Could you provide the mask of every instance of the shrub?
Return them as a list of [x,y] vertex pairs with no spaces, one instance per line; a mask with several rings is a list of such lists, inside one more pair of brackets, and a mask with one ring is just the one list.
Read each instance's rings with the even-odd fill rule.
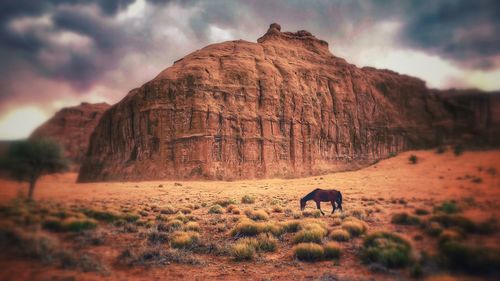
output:
[[293,233],[298,232],[301,228],[301,223],[298,221],[288,221],[281,223],[281,225],[284,232],[289,233]]
[[446,228],[452,228],[452,227],[460,229],[462,232],[467,233],[472,233],[476,231],[476,225],[469,219],[465,217],[458,215],[448,215],[442,214],[444,215],[436,215],[429,218],[429,222],[436,222]]
[[458,205],[455,201],[445,201],[440,205],[435,207],[434,210],[436,212],[442,212],[448,214],[452,214],[457,213],[461,211]]
[[241,199],[241,202],[245,204],[251,204],[255,203],[255,198],[252,196],[248,195],[244,195]]
[[58,220],[54,220],[48,219],[50,220],[46,220],[43,224],[43,228],[51,231],[58,232],[79,232],[87,230],[96,229],[97,225],[94,221],[86,220],[75,220],[66,222]]
[[358,236],[366,232],[367,229],[366,224],[365,225],[362,221],[356,220],[347,220],[342,223],[341,228],[347,230],[350,234],[352,236]]
[[268,223],[263,223],[261,229],[262,227],[262,232],[269,233],[270,233],[276,236],[279,236],[283,234],[284,230],[282,226],[273,222],[266,222]]
[[348,241],[350,238],[350,233],[347,231],[343,229],[335,229],[330,233],[329,238],[336,241],[343,242]]
[[439,236],[439,244],[448,243],[446,242],[453,241],[458,241],[462,239],[463,238],[461,234],[454,230],[443,230]]
[[166,214],[168,215],[177,213],[177,210],[171,206],[165,206],[164,208],[160,210],[161,215],[162,214]]
[[112,212],[106,211],[100,211],[88,209],[82,210],[82,211],[87,217],[92,218],[99,221],[104,221],[110,223],[111,223],[122,218],[118,215]]
[[315,210],[313,211],[303,211],[302,214],[304,217],[309,217],[320,218],[322,214],[321,213],[319,210]]
[[197,245],[197,244],[199,240],[199,234],[196,232],[180,232],[180,231],[174,233],[172,238],[170,242],[171,247],[176,248],[191,248]]
[[190,214],[191,213],[191,209],[187,208],[184,208],[180,209],[180,212],[183,214]]
[[209,209],[208,213],[211,214],[222,214],[223,212],[223,210],[221,206],[216,204],[217,205],[212,205]]
[[228,213],[230,213],[234,210],[238,208],[237,205],[231,204],[227,206],[226,211]]
[[163,233],[158,230],[159,229],[153,228],[148,231],[147,236],[148,241],[152,244],[162,244],[168,242],[169,237],[168,236],[166,233]]
[[232,236],[255,236],[260,233],[262,232],[262,226],[258,223],[252,221],[246,220],[244,220],[236,225],[230,232]]
[[423,275],[423,271],[422,267],[420,263],[415,263],[411,266],[410,271],[410,276],[413,278],[421,278]]
[[273,212],[277,213],[281,213],[283,212],[283,208],[280,206],[277,205],[273,207],[272,210]]
[[165,231],[171,231],[176,230],[182,228],[183,224],[183,222],[179,220],[175,219],[174,219],[167,222]]
[[293,239],[294,244],[295,243],[306,243],[308,242],[321,243],[321,241],[325,235],[324,231],[322,229],[316,228],[318,229],[304,229],[296,233]]
[[233,259],[233,260],[238,261],[252,260],[254,258],[255,252],[256,251],[254,246],[245,242],[242,241],[237,243],[233,245],[230,252]]
[[418,217],[412,216],[408,214],[405,212],[401,213],[398,213],[393,215],[391,221],[393,224],[406,225],[417,225],[420,223],[420,219]]
[[416,164],[418,160],[418,157],[415,155],[410,155],[409,160],[410,163],[412,164]]
[[323,246],[324,254],[324,258],[327,259],[336,259],[340,258],[341,252],[342,252],[341,248],[339,244],[334,242],[329,242]]
[[198,223],[196,222],[187,222],[185,226],[185,230],[190,231],[194,231],[198,232],[200,231],[200,227]]
[[500,270],[500,249],[469,245],[462,242],[452,240],[440,245],[439,250],[440,257],[445,266],[455,270],[468,272],[475,274],[485,274],[498,273]]
[[429,211],[424,209],[417,208],[415,211],[415,214],[421,216],[430,214],[429,213]]
[[433,237],[437,237],[438,236],[442,233],[443,229],[441,225],[439,223],[435,222],[429,222],[425,224],[424,229],[427,234]]
[[257,239],[258,245],[258,249],[259,251],[268,252],[273,252],[276,250],[277,246],[277,239],[273,236],[263,233],[262,233],[258,235]]
[[389,268],[398,268],[407,266],[410,262],[411,245],[408,241],[397,235],[385,232],[377,232],[370,235],[365,238],[361,252],[362,260],[366,263],[377,263],[385,266]]
[[300,212],[292,212],[292,214],[291,214],[294,219],[300,219],[302,217],[302,213]]
[[233,205],[237,203],[235,199],[229,198],[223,198],[225,199],[220,199],[215,202],[214,205],[219,205],[223,207],[228,207],[229,205]]
[[259,220],[266,221],[269,219],[269,215],[263,210],[257,210],[255,211],[245,212],[248,217],[253,220]]
[[320,245],[313,243],[300,243],[294,247],[294,255],[298,260],[312,262],[322,260],[324,256],[324,250]]

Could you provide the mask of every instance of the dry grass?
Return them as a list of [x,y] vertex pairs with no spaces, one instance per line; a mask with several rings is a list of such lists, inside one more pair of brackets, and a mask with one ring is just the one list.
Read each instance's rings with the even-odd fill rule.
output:
[[319,261],[323,259],[324,257],[324,250],[320,245],[313,243],[301,243],[297,245],[296,245],[293,250],[294,251],[294,255],[298,260],[310,262]]
[[199,240],[200,236],[197,232],[193,232],[191,231],[187,232],[177,231],[179,232],[174,232],[170,241],[170,243],[171,247],[176,248],[192,248],[196,246]]
[[347,230],[343,229],[333,229],[329,235],[329,238],[336,241],[341,242],[345,242],[350,240],[351,236],[349,232]]

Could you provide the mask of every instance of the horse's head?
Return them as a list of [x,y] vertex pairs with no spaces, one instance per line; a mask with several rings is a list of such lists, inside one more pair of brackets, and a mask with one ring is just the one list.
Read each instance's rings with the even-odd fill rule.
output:
[[307,202],[303,197],[300,201],[300,208],[302,212],[305,208],[306,204],[306,202]]

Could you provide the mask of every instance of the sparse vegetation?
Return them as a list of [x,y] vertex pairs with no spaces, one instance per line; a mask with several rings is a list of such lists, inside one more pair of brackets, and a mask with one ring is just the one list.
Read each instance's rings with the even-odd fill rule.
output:
[[197,245],[197,244],[199,240],[199,235],[197,232],[193,232],[191,231],[187,232],[177,231],[179,232],[174,232],[170,242],[171,247],[176,248],[191,248]]
[[293,242],[296,243],[306,243],[308,242],[321,243],[322,239],[324,238],[325,234],[324,230],[319,228],[313,228],[309,229],[305,229],[301,230],[294,235]]
[[245,213],[250,219],[258,221],[258,220],[262,221],[266,221],[269,219],[269,215],[263,210],[259,210],[251,211],[253,210],[249,210],[245,211]]
[[315,243],[300,243],[294,247],[294,255],[298,260],[311,262],[318,261],[322,260],[324,257],[324,252],[323,248],[319,245]]
[[425,209],[424,209],[419,208],[415,209],[415,214],[421,216],[428,215],[430,212],[429,211]]
[[327,259],[339,259],[341,255],[342,250],[339,244],[335,242],[328,242],[323,246],[324,254],[324,258]]
[[415,155],[410,155],[409,160],[410,163],[412,164],[416,164],[418,160],[418,157]]
[[456,157],[457,156],[461,156],[459,155],[463,154],[463,147],[460,145],[456,145],[455,147],[454,145],[453,151]]
[[377,232],[370,235],[365,238],[361,252],[361,258],[366,263],[377,263],[390,268],[398,268],[407,266],[410,262],[411,245],[408,241],[397,235],[385,232]]
[[450,200],[452,201],[445,201],[441,203],[441,205],[435,207],[434,210],[436,212],[442,212],[448,214],[452,214],[460,212],[461,210],[458,205],[456,201]]
[[251,204],[255,203],[255,198],[252,196],[248,195],[244,195],[241,199],[241,203],[246,204]]
[[232,246],[231,253],[233,260],[238,261],[246,261],[251,260],[254,258],[256,250],[255,251],[255,246],[250,243],[246,241],[240,241],[238,242]]
[[393,215],[391,221],[393,224],[406,225],[416,225],[420,224],[420,220],[418,217],[412,216],[408,214],[405,212],[401,213],[397,213]]
[[208,213],[211,214],[222,214],[223,212],[223,210],[221,206],[216,204],[217,205],[212,205],[209,209]]
[[94,229],[98,226],[94,221],[88,220],[76,220],[64,221],[52,219],[50,220],[46,220],[43,224],[43,228],[51,231],[58,232],[79,232]]
[[341,242],[345,242],[350,240],[350,234],[347,230],[341,229],[335,229],[329,234],[329,238],[336,241]]
[[500,249],[477,246],[471,245],[458,241],[452,239],[440,244],[439,251],[441,260],[444,265],[456,271],[464,271],[470,273],[482,275],[496,273],[500,272]]
[[352,220],[346,220],[341,224],[341,228],[347,230],[350,234],[352,236],[358,236],[366,232],[367,228],[366,224],[363,222],[359,220],[355,219],[350,219]]

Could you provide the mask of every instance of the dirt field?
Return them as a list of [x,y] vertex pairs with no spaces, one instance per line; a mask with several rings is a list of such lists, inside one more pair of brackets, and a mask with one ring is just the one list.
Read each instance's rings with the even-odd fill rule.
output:
[[[457,157],[450,150],[439,155],[435,150],[406,152],[361,170],[299,179],[275,179],[226,182],[174,182],[166,181],[75,184],[76,174],[48,176],[41,179],[35,191],[36,206],[28,207],[13,202],[22,192],[26,193],[27,185],[0,179],[0,204],[4,205],[0,218],[2,229],[13,228],[25,235],[44,235],[50,237],[58,247],[77,257],[75,262],[67,264],[52,251],[54,257],[47,259],[40,254],[40,249],[28,255],[4,242],[0,257],[0,280],[265,280],[404,280],[415,274],[411,266],[393,269],[363,263],[359,255],[365,237],[380,230],[400,235],[412,244],[411,260],[420,260],[424,276],[449,275],[459,279],[496,279],[498,271],[474,278],[475,273],[466,275],[433,262],[424,262],[422,256],[438,256],[438,240],[442,238],[429,235],[421,225],[442,211],[449,215],[462,216],[477,224],[488,221],[495,226],[500,210],[500,151],[465,152]],[[270,252],[258,251],[251,261],[235,261],[231,250],[240,235],[232,235],[230,231],[255,210],[267,211],[268,216],[258,223],[279,225],[287,221],[317,222],[327,229],[328,233],[341,228],[350,217],[367,225],[367,232],[339,244],[343,254],[338,259],[309,262],[300,261],[293,255],[295,231],[278,235],[276,249]],[[316,218],[314,201],[308,202],[305,214],[300,212],[299,198],[316,188],[342,190],[344,213],[337,212],[331,217],[331,203],[321,203],[327,216]],[[199,233],[198,243],[162,254],[161,250],[172,250],[172,230],[161,231],[159,224],[169,224],[172,220],[180,220],[182,225],[178,228]],[[470,244],[489,249],[500,245],[499,229],[492,226],[493,230],[459,234]],[[60,221],[90,220],[98,226],[87,231],[60,229],[46,222],[51,220]],[[419,223],[404,225],[391,222],[392,215],[405,212],[413,218],[418,218]],[[240,211],[228,212],[227,206],[223,206],[219,215],[212,205],[229,205]],[[245,194],[254,199],[254,203],[245,204],[240,201]],[[417,155],[417,164],[410,164],[409,155]],[[429,214],[414,215],[416,209],[427,210]],[[453,200],[450,211],[441,204]],[[178,212],[169,215],[168,206]],[[1,239],[9,237],[4,229]],[[332,239],[324,236],[322,244]],[[146,250],[154,254],[143,255]],[[82,263],[80,257],[87,257]]]

